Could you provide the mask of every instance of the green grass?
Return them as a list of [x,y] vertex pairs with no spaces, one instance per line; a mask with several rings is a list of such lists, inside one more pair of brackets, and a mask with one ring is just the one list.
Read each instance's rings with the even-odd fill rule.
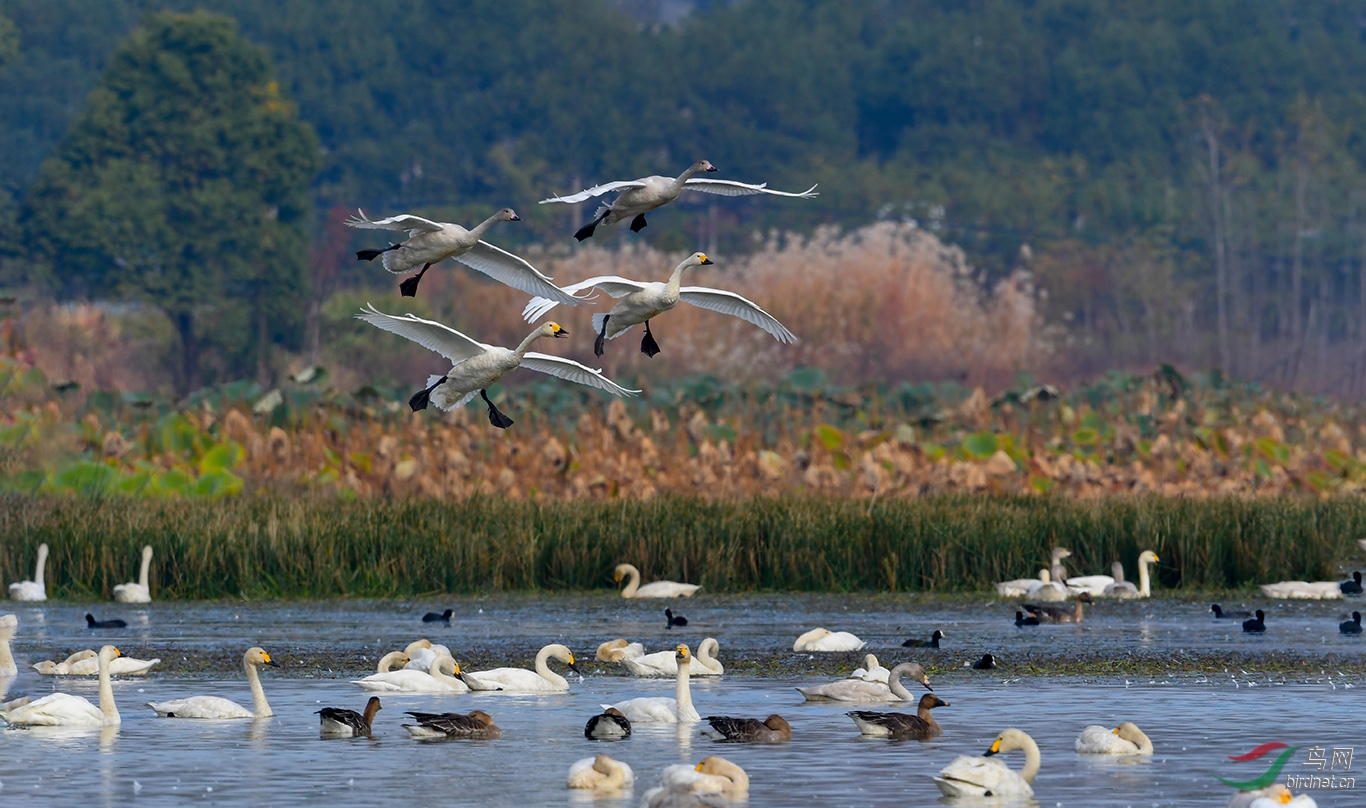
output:
[[205,502],[10,496],[0,499],[0,577],[5,583],[30,578],[38,543],[49,543],[48,590],[52,598],[107,598],[113,585],[136,578],[139,547],[154,546],[153,593],[159,599],[380,597],[513,590],[610,588],[614,564],[627,560],[641,568],[647,580],[663,577],[701,583],[710,591],[987,591],[995,581],[1035,574],[1055,543],[1072,549],[1072,572],[1108,572],[1111,560],[1123,559],[1132,579],[1137,553],[1149,548],[1160,554],[1157,588],[1213,591],[1284,579],[1322,580],[1339,578],[1338,565],[1359,559],[1356,537],[1366,535],[1366,502],[1356,499],[1189,500],[1108,498],[1089,502],[1059,498],[963,496],[872,502],[794,497],[715,501],[664,497],[650,502],[539,503],[477,497],[467,502],[302,500],[270,495]]

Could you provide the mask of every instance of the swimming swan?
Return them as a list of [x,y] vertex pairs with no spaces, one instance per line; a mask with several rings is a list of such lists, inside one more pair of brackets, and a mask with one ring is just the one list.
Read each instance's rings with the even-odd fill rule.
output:
[[1343,598],[1343,594],[1337,581],[1310,582],[1300,581],[1285,581],[1277,583],[1260,585],[1260,589],[1267,597],[1290,599],[1307,599],[1318,600]]
[[563,644],[550,644],[543,647],[535,658],[534,670],[507,667],[475,672],[468,675],[497,688],[506,693],[542,693],[567,692],[569,687],[568,681],[548,667],[548,659],[553,658],[568,664],[570,669],[578,673],[572,652]]
[[439,657],[443,656],[453,658],[453,654],[447,646],[440,644],[434,644],[424,638],[409,644],[404,651],[409,657],[409,662],[402,667],[425,672],[430,670],[433,662]]
[[690,648],[685,644],[679,644],[675,650],[676,673],[676,697],[640,697],[602,706],[616,709],[633,723],[693,723],[702,720],[691,700],[689,681],[691,662]]
[[506,429],[514,422],[497,409],[487,396],[486,388],[521,367],[580,384],[601,389],[618,396],[628,396],[641,392],[621,387],[595,370],[568,359],[530,351],[530,346],[541,337],[564,338],[569,333],[555,323],[548,323],[532,331],[515,350],[480,343],[449,327],[411,314],[402,317],[384,314],[371,306],[356,316],[380,328],[402,336],[440,354],[453,362],[453,367],[443,376],[429,376],[428,387],[410,397],[409,405],[413,411],[425,409],[432,400],[442,409],[451,410],[470,402],[477,392],[488,406],[489,421],[496,427]]
[[363,713],[344,708],[325,707],[316,712],[320,717],[320,734],[326,736],[355,737],[372,735],[372,723],[376,714],[381,708],[380,698],[372,696],[368,700]]
[[1071,593],[1067,587],[1053,580],[1050,572],[1046,569],[1039,572],[1039,581],[1030,586],[1027,592],[1028,597],[1045,602],[1059,602],[1067,600]]
[[154,549],[148,544],[141,549],[141,565],[138,581],[117,585],[113,589],[113,597],[115,601],[123,603],[150,603],[149,571]]
[[865,655],[863,666],[854,670],[848,678],[885,684],[890,680],[890,670],[881,665],[874,654],[870,653]]
[[951,705],[932,694],[925,694],[920,698],[915,715],[897,712],[882,712],[857,710],[846,713],[856,724],[863,735],[901,739],[911,739],[924,740],[942,734],[942,729],[933,718],[931,710],[938,707],[946,707]]
[[[0,679],[17,676],[18,672],[17,666],[13,657],[10,644],[18,624],[17,616],[13,614],[0,615]],[[0,700],[3,698],[5,688],[0,687]]]
[[632,643],[623,638],[619,638],[601,643],[596,650],[595,657],[597,661],[608,662],[619,662],[625,659],[633,659],[644,655],[645,651],[643,644],[636,642]]
[[215,696],[199,696],[157,703],[149,702],[145,704],[160,716],[168,718],[207,719],[239,719],[266,718],[272,716],[273,712],[267,701],[259,679],[258,667],[262,665],[280,667],[261,647],[251,647],[244,653],[243,664],[252,693],[254,710],[250,711],[227,699]]
[[874,703],[892,701],[910,701],[916,698],[899,681],[904,674],[932,691],[928,679],[920,665],[913,662],[906,662],[891,668],[888,685],[854,679],[843,679],[822,685],[795,688],[809,701],[830,701],[864,703]]
[[1153,746],[1150,739],[1132,722],[1124,722],[1112,731],[1100,725],[1092,725],[1084,728],[1075,742],[1075,751],[1082,754],[1121,756],[1149,756],[1153,754]]
[[[959,756],[933,778],[942,793],[949,797],[1019,796],[1028,797],[1033,795],[1031,784],[1040,768],[1040,755],[1038,747],[1032,738],[1020,730],[1011,728],[1000,733],[983,757]],[[1011,770],[1003,762],[990,758],[1000,753],[1014,750],[1024,750],[1026,759],[1024,768],[1018,772]]]
[[799,636],[794,643],[793,652],[836,652],[861,650],[866,643],[849,632],[832,632],[823,628],[815,628]]
[[[41,675],[58,675],[85,676],[99,674],[98,654],[94,651],[86,648],[71,655],[64,661],[58,664],[47,660],[30,666]],[[160,662],[160,658],[141,660],[121,655],[109,663],[110,674],[115,676],[130,675],[142,675]]]
[[[798,339],[774,317],[746,298],[734,292],[702,286],[681,287],[682,272],[689,267],[714,264],[704,253],[696,252],[675,267],[667,282],[641,282],[614,275],[594,277],[566,287],[564,291],[576,294],[592,289],[598,289],[619,300],[607,313],[594,314],[592,319],[595,336],[594,352],[596,356],[603,356],[606,340],[617,338],[636,325],[644,323],[645,329],[640,350],[651,358],[661,351],[651,332],[650,320],[672,309],[681,301],[702,308],[740,318],[760,328],[785,345],[795,343]],[[523,316],[529,322],[534,322],[554,307],[555,301],[535,297],[524,307]]]
[[44,573],[49,551],[47,543],[41,543],[38,548],[34,577],[33,581],[24,581],[11,583],[8,588],[10,600],[34,602],[47,600],[45,588]]
[[585,758],[577,761],[570,767],[567,779],[567,787],[571,789],[580,789],[609,792],[630,789],[634,783],[634,773],[628,764],[600,754],[593,758]]
[[1044,583],[1050,582],[1051,577],[1048,570],[1041,570],[1038,577],[998,582],[995,586],[999,596],[1005,598],[1018,598],[1027,596],[1035,588]]
[[[1145,550],[1138,556],[1139,583],[1137,587],[1132,583],[1125,581],[1122,563],[1117,561],[1112,564],[1113,582],[1105,587],[1098,593],[1090,589],[1091,596],[1125,599],[1146,598],[1151,596],[1150,587],[1151,583],[1149,566],[1158,562],[1159,558],[1153,551]],[[1075,579],[1070,579],[1069,587]]]
[[1225,804],[1225,808],[1317,808],[1317,802],[1311,797],[1304,794],[1294,798],[1285,785],[1280,783],[1274,783],[1266,788],[1252,791],[1240,791],[1232,795]]
[[766,194],[797,198],[809,198],[817,196],[814,185],[802,194],[767,189],[767,183],[753,184],[693,177],[699,173],[718,171],[708,160],[698,160],[676,178],[655,175],[630,181],[616,181],[598,185],[574,194],[544,199],[539,204],[562,203],[575,203],[616,191],[623,191],[612,202],[601,204],[595,212],[592,220],[577,231],[574,237],[580,242],[592,236],[598,224],[612,224],[631,218],[631,232],[638,232],[648,225],[643,214],[676,200],[683,189],[727,196],[740,196]]
[[625,578],[626,584],[621,591],[621,598],[647,598],[690,597],[702,586],[670,581],[657,581],[641,586],[640,584],[641,576],[639,571],[633,564],[623,563],[617,565],[614,571],[614,582],[619,583]]
[[55,693],[0,714],[0,718],[12,726],[52,726],[97,727],[118,726],[122,721],[114,701],[108,664],[120,655],[119,649],[111,645],[101,647],[98,657],[100,663],[98,708],[85,698],[65,693]]
[[[632,675],[645,677],[652,676],[672,676],[677,674],[676,652],[672,650],[634,657],[623,658],[620,661]],[[724,667],[715,656],[719,653],[719,642],[714,638],[706,638],[700,643],[696,654],[691,658],[692,665],[690,676],[720,676],[724,674]]]
[[[749,790],[749,777],[741,767],[719,756],[708,756],[695,766],[683,765],[671,765],[662,770],[660,780],[663,787],[683,786],[696,793],[718,793],[730,799],[745,798]],[[647,791],[646,800],[651,796]]]
[[[462,680],[459,665],[451,656],[435,656],[427,672],[409,669],[382,671],[352,682],[364,690],[372,692],[389,692],[463,694],[472,689]],[[390,654],[384,659],[390,659],[394,654]]]
[[542,274],[523,259],[481,240],[484,233],[496,222],[521,220],[511,208],[503,208],[470,230],[456,224],[437,222],[409,214],[402,214],[378,220],[369,220],[362,210],[345,222],[348,226],[361,229],[408,230],[408,239],[382,250],[357,251],[357,259],[369,261],[381,256],[384,268],[394,274],[406,273],[420,266],[418,273],[399,284],[402,296],[414,297],[420,280],[430,266],[447,258],[451,258],[506,285],[532,295],[551,299],[569,305],[577,305],[580,301],[555,286],[552,279]]

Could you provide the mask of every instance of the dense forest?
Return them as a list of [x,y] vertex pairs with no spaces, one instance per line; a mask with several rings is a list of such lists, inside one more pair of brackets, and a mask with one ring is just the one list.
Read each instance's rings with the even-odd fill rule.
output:
[[[821,197],[802,203],[705,199],[653,221],[638,239],[662,250],[749,251],[770,228],[805,234],[826,223],[851,230],[878,220],[912,221],[963,249],[986,289],[1019,269],[1029,270],[1043,293],[1042,316],[1059,328],[1058,353],[1069,372],[1169,361],[1251,380],[1352,394],[1366,382],[1366,180],[1366,13],[1358,3],[1316,1],[930,0],[743,0],[697,3],[679,17],[676,3],[470,0],[466,2],[305,0],[0,0],[0,232],[4,254],[0,285],[63,297],[89,295],[98,257],[35,253],[53,220],[33,198],[49,161],[59,154],[114,56],[151,11],[205,9],[233,17],[243,37],[266,53],[284,99],[322,144],[311,196],[312,256],[299,271],[317,299],[341,285],[388,282],[349,263],[334,223],[341,210],[416,211],[454,221],[482,220],[491,207],[514,204],[526,222],[502,238],[511,246],[564,242],[586,212],[532,204],[550,194],[650,173],[673,174],[704,156],[731,178],[799,190],[819,181]],[[221,372],[250,376],[260,353],[244,343]],[[256,336],[297,348],[304,338],[302,316],[285,330]]]

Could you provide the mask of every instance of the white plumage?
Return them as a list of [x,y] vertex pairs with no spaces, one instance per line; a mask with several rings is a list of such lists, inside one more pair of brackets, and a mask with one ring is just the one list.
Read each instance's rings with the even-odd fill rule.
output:
[[614,581],[620,583],[625,577],[626,583],[621,592],[622,598],[649,598],[690,597],[702,586],[665,580],[652,582],[643,586],[640,585],[641,575],[639,571],[634,565],[624,563],[617,565],[614,571]]
[[198,696],[162,702],[149,702],[145,705],[162,717],[196,719],[241,719],[264,718],[272,716],[273,711],[267,701],[259,679],[258,667],[262,665],[280,667],[261,647],[251,647],[244,653],[243,664],[253,698],[253,710],[248,710],[230,700],[215,696]]
[[691,661],[690,651],[687,645],[681,644],[675,648],[676,680],[676,697],[642,697],[627,700],[610,705],[603,705],[604,709],[615,708],[634,724],[661,723],[694,723],[702,720],[692,703],[689,684]]
[[[984,757],[960,756],[947,765],[934,780],[942,793],[949,797],[1007,797],[1014,796],[1029,797],[1033,795],[1031,784],[1040,767],[1040,755],[1037,745],[1031,737],[1019,730],[1011,728],[1002,732],[993,743]],[[1011,750],[1024,750],[1027,763],[1018,773],[991,756]]]
[[88,727],[117,726],[122,722],[114,700],[108,664],[121,654],[113,645],[105,645],[99,653],[99,706],[92,704],[85,698],[65,693],[55,693],[0,714],[0,719],[13,726],[55,726]]
[[[632,675],[644,677],[677,675],[676,651],[671,650],[651,654],[623,658],[619,660]],[[690,675],[695,676],[719,676],[724,674],[724,667],[715,656],[719,653],[719,642],[713,638],[706,638],[700,644],[696,654],[692,657]]]
[[799,636],[794,643],[793,650],[797,652],[836,652],[861,650],[866,643],[850,632],[832,632],[823,628],[815,628]]
[[114,586],[113,591],[113,597],[115,601],[125,603],[147,603],[151,602],[149,579],[150,564],[153,556],[153,548],[149,545],[143,548],[141,552],[141,564],[138,582],[131,582]]
[[1111,730],[1099,725],[1091,725],[1084,728],[1075,742],[1075,751],[1082,754],[1118,756],[1148,756],[1153,754],[1153,747],[1150,739],[1132,722],[1123,722],[1116,729]]
[[605,755],[599,755],[594,758],[585,758],[577,761],[570,767],[567,778],[567,788],[599,791],[617,791],[631,788],[634,783],[634,773],[629,765]]
[[548,660],[552,657],[568,664],[571,669],[577,672],[572,652],[563,644],[549,644],[542,648],[535,659],[534,670],[506,667],[474,672],[469,675],[492,687],[496,687],[502,692],[511,694],[522,693],[548,693],[569,691],[568,681],[548,667]]
[[1296,581],[1285,581],[1277,583],[1261,585],[1260,588],[1267,597],[1291,599],[1309,599],[1314,600],[1339,599],[1344,596],[1339,587],[1339,582],[1333,581],[1314,582]]
[[43,601],[47,599],[44,576],[49,550],[47,543],[41,543],[38,548],[34,577],[33,581],[23,581],[11,583],[8,588],[10,600],[33,602]]

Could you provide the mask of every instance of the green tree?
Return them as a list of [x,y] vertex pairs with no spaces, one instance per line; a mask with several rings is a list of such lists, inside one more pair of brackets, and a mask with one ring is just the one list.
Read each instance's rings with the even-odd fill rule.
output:
[[296,305],[305,277],[309,188],[321,161],[315,135],[281,96],[265,52],[243,40],[231,18],[206,12],[149,14],[116,53],[56,153],[45,162],[27,200],[24,218],[37,277],[67,294],[85,293],[145,302],[163,309],[179,334],[178,388],[185,393],[201,383],[201,350],[216,348],[223,371],[241,376],[254,358],[258,375],[266,368],[265,352],[284,324],[299,328],[302,306]]

